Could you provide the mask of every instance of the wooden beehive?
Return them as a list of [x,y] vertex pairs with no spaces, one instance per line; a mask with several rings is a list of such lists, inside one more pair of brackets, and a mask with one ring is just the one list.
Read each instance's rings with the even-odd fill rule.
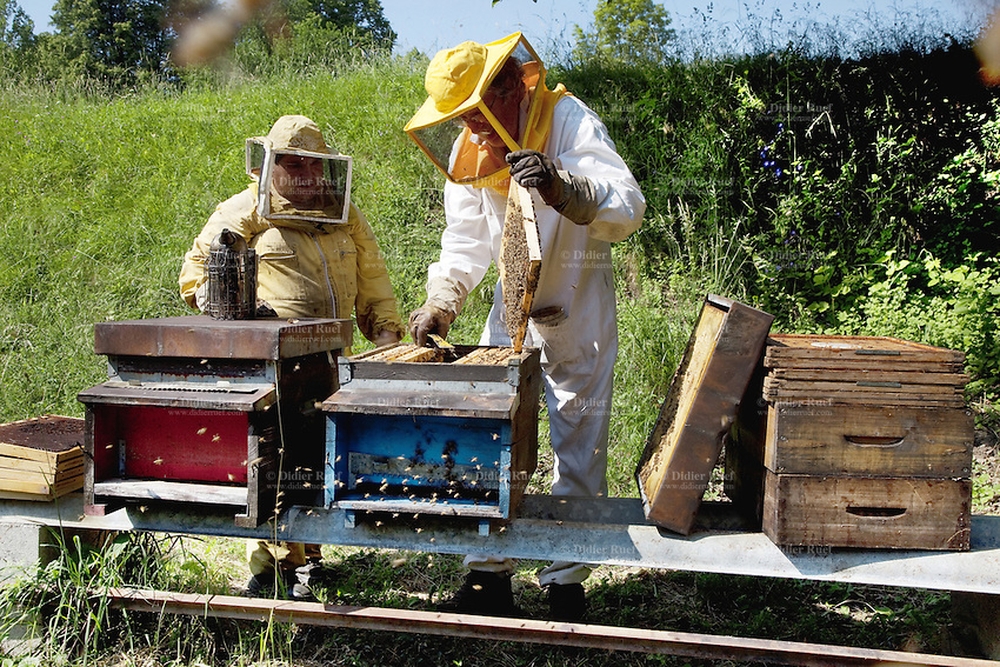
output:
[[46,415],[40,417],[13,422],[0,425],[0,497],[9,499],[49,501],[82,488],[84,475],[84,419]]
[[327,417],[326,505],[352,511],[450,515],[483,519],[510,519],[520,500],[537,463],[537,424],[541,383],[540,350],[531,347],[523,349],[457,346],[437,349],[400,344],[339,360],[340,388],[321,405]]
[[963,353],[890,338],[772,335],[765,356],[761,407],[741,413],[727,460],[730,496],[756,511],[765,533],[779,545],[965,550],[969,547],[973,421],[961,395],[967,377],[961,373]]
[[710,295],[706,300],[638,466],[636,475],[646,517],[658,525],[683,534],[689,534],[712,473],[749,382],[758,365],[773,316],[731,300]]
[[86,406],[85,510],[95,515],[125,504],[173,503],[232,508],[236,525],[254,527],[293,504],[316,506],[321,502],[324,447],[324,419],[314,406],[336,389],[336,368],[332,358],[351,343],[350,320],[316,319],[215,320],[206,316],[181,317],[101,323],[95,326],[95,351],[109,358],[109,380],[80,393],[77,398]]

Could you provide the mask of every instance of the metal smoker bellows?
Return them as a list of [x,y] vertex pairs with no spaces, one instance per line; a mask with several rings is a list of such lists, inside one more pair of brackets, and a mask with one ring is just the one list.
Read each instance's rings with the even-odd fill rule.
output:
[[208,298],[206,313],[215,319],[230,320],[252,319],[255,313],[256,303],[257,269],[255,251],[249,248],[242,237],[225,227],[213,240],[206,263]]

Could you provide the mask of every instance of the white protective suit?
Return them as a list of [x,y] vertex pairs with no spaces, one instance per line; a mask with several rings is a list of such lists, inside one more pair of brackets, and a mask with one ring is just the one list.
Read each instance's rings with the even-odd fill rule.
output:
[[[530,321],[525,345],[540,347],[555,466],[552,494],[596,497],[606,493],[607,446],[612,394],[613,369],[617,354],[616,308],[610,243],[624,239],[639,227],[646,205],[637,182],[619,155],[599,117],[577,98],[566,95],[555,105],[551,132],[543,151],[559,169],[590,180],[597,194],[597,216],[588,226],[575,224],[544,203],[536,192],[532,191],[541,244],[542,269],[533,304],[534,313],[554,307],[562,310],[554,317]],[[428,269],[428,294],[453,289],[459,302],[482,280],[491,262],[499,259],[506,198],[491,187],[479,188],[447,182],[443,191],[447,224],[443,235],[440,259]],[[511,342],[501,317],[504,311],[499,283],[480,345],[509,346]],[[542,573],[541,585],[576,583],[586,578],[590,569],[559,562]],[[469,558],[465,562],[473,569],[508,570],[494,559]]]

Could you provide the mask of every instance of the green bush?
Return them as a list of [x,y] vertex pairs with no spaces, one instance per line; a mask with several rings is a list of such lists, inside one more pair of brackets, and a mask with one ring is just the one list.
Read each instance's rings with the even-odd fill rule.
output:
[[1000,262],[996,257],[970,256],[965,263],[953,268],[944,267],[941,261],[925,250],[916,261],[897,257],[892,250],[878,261],[866,293],[859,298],[856,310],[838,313],[839,323],[828,331],[837,334],[891,336],[966,352],[966,368],[974,380],[966,387],[969,398],[985,397],[995,402],[1000,384],[1000,348],[997,344],[1000,331]]

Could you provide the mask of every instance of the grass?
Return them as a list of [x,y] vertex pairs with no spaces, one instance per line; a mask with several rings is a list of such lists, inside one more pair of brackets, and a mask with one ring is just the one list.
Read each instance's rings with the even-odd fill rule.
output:
[[[25,609],[43,608],[33,616],[49,628],[42,649],[14,665],[177,666],[370,665],[407,664],[417,656],[427,664],[500,665],[683,665],[736,664],[630,653],[393,633],[122,612],[110,609],[100,596],[88,597],[85,592],[123,583],[201,593],[235,593],[242,585],[242,540],[129,535],[108,543],[104,548],[89,553],[73,543],[26,583],[4,591]],[[949,631],[950,611],[948,594],[857,585],[626,568],[599,568],[587,583],[590,620],[604,625],[941,653],[961,653]],[[326,582],[315,589],[321,601],[333,604],[427,610],[455,589],[463,576],[459,558],[432,554],[326,546],[323,551],[328,564]],[[521,562],[513,582],[517,604],[525,617],[544,618],[547,603],[534,578],[543,563]]]

